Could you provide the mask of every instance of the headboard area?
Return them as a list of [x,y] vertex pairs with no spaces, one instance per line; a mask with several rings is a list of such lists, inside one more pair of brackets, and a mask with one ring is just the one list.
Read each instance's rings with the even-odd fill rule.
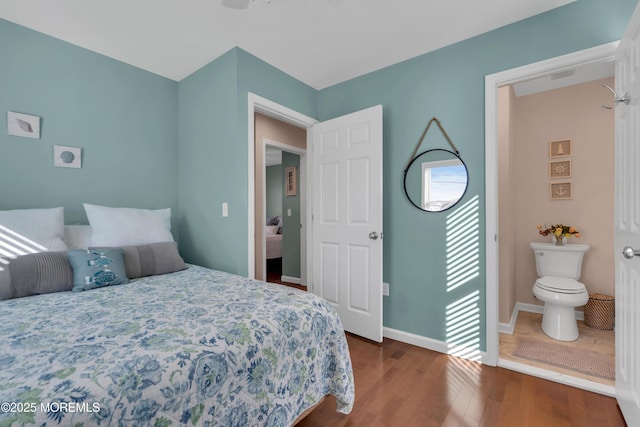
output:
[[64,225],[64,231],[63,240],[69,249],[88,249],[91,237],[91,226],[87,225]]

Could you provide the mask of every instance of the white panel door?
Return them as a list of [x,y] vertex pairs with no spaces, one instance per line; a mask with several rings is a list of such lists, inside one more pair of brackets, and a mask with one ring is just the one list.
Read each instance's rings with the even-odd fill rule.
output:
[[[640,39],[640,8],[636,8],[619,48],[619,56],[616,62],[616,91],[619,96],[628,92],[632,96],[629,105],[620,102],[616,107],[615,190],[615,221],[616,323],[615,331],[616,353],[616,392],[617,400],[628,426],[637,426],[640,419],[640,144]],[[635,256],[633,250],[638,250]]]
[[312,291],[332,303],[336,308],[346,331],[356,334],[377,342],[382,342],[382,106],[377,106],[314,125],[313,130],[313,268]]

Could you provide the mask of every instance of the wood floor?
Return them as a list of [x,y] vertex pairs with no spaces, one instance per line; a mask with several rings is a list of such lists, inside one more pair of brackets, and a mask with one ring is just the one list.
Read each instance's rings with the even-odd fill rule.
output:
[[[555,342],[542,331],[541,326],[542,314],[519,311],[513,335],[500,333],[500,358],[530,365],[579,378],[615,387],[615,381],[585,374],[542,363],[519,358],[513,355],[518,337],[529,337],[548,342]],[[608,357],[613,365],[615,363],[615,334],[613,330],[600,330],[588,327],[582,321],[578,321],[580,337],[571,343],[571,347],[599,353]]]
[[335,412],[336,403],[333,397],[327,399],[299,423],[297,427],[352,426],[376,427],[381,426],[533,426],[538,427],[571,426],[588,427],[626,426],[615,399],[505,369],[486,366],[389,339],[381,345],[348,335],[356,388],[356,402],[350,415]]
[[[346,415],[336,412],[336,398],[329,397],[298,424],[297,427],[359,426],[368,427],[392,426],[459,427],[487,426],[524,427],[626,427],[625,423],[614,398],[609,397],[501,368],[487,366],[386,338],[381,345],[347,333],[354,373],[356,398],[352,412]],[[282,282],[275,275],[268,281],[305,289],[298,285]]]
[[282,273],[282,258],[277,259],[267,260],[267,282],[280,284],[299,289],[307,291],[307,287],[302,285],[286,282],[281,281]]

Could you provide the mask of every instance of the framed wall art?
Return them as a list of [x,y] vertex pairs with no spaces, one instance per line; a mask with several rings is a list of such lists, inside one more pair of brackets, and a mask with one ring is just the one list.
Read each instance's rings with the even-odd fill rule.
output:
[[571,160],[564,160],[560,161],[549,161],[549,178],[553,179],[558,178],[566,178],[571,177]]
[[568,200],[572,198],[572,182],[562,182],[560,183],[550,183],[550,200]]
[[9,111],[7,113],[7,131],[9,135],[38,139],[40,139],[40,117]]
[[286,196],[295,196],[297,193],[297,178],[296,167],[287,167],[285,170],[285,176]]
[[58,167],[77,168],[81,168],[81,147],[72,147],[68,146],[54,145],[53,149],[54,157],[54,166]]
[[570,139],[564,140],[551,141],[549,144],[549,157],[552,158],[570,156],[572,153],[572,143]]

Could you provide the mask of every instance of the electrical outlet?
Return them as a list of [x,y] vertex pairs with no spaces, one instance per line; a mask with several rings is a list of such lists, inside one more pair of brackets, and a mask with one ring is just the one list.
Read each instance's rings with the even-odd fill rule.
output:
[[389,296],[389,283],[383,283],[383,296]]

